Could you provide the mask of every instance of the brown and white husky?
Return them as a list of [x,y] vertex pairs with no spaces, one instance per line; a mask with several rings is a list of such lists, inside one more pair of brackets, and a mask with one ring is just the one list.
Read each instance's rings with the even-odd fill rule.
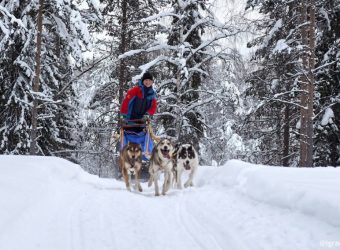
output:
[[164,196],[171,186],[172,181],[173,177],[173,158],[172,160],[173,147],[172,143],[169,139],[163,138],[154,148],[151,155],[149,169],[150,177],[148,185],[150,187],[154,182],[155,186],[155,195],[158,196],[160,195],[158,183],[159,178],[161,173],[164,173],[164,181],[162,189],[162,193]]
[[125,145],[120,153],[120,167],[126,186],[126,187],[130,192],[131,190],[130,185],[131,179],[131,175],[134,175],[135,181],[135,188],[139,190],[138,191],[142,192],[142,189],[139,178],[140,176],[140,172],[142,165],[142,150],[140,144],[132,143],[130,142],[126,145]]

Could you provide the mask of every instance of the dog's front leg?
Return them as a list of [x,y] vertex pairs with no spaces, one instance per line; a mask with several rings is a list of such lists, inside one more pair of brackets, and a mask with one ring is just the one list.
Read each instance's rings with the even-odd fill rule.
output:
[[159,196],[160,195],[159,190],[158,182],[159,176],[159,171],[156,171],[154,174],[153,178],[155,186],[155,196]]
[[173,178],[172,179],[172,187],[175,187],[175,183],[177,186],[177,171],[175,168],[172,174]]
[[139,192],[142,192],[143,191],[140,183],[140,179],[141,165],[137,165],[136,167],[135,165],[135,172],[136,174],[135,173],[136,190],[137,188]]
[[123,176],[126,186],[127,190],[131,191],[129,180],[130,178],[127,171],[126,167],[125,165],[122,171]]
[[173,175],[172,171],[173,167],[173,165],[171,161],[169,161],[166,165],[164,171],[164,181],[162,194],[165,195],[165,194],[170,188],[172,184]]
[[150,163],[149,170],[149,174],[148,187],[151,187],[153,182],[154,182],[154,178],[155,172],[153,169],[154,168],[152,163],[151,165]]
[[167,182],[163,183],[165,184],[165,192],[168,192],[171,186],[172,186],[173,174],[171,170],[169,170],[168,174],[168,178]]
[[165,170],[164,175],[164,182],[162,188],[162,195],[165,195],[166,193],[166,187],[168,180],[169,177],[167,172]]
[[189,175],[189,178],[188,179],[184,185],[185,189],[186,188],[190,186],[193,186],[193,178],[196,171],[196,170],[197,169],[193,168]]
[[165,195],[168,190],[169,190],[171,183],[172,174],[171,171],[165,171],[164,174],[164,181],[162,191],[162,195]]
[[177,171],[177,181],[176,179],[177,185],[177,189],[182,189],[181,177],[183,170],[183,168],[178,166]]

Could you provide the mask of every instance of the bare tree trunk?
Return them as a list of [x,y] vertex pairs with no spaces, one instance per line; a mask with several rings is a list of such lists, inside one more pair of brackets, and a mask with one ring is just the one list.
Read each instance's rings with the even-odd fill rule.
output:
[[38,102],[36,94],[38,91],[39,93],[39,80],[41,72],[41,57],[42,35],[42,26],[43,12],[43,8],[44,0],[39,0],[39,8],[37,22],[37,40],[35,61],[36,61],[35,75],[33,87],[33,98],[32,119],[31,140],[30,155],[34,155],[38,153],[37,146],[37,122],[38,110],[37,112]]
[[308,145],[307,150],[307,161],[306,166],[312,167],[313,165],[313,121],[314,114],[313,110],[314,98],[314,90],[315,80],[314,73],[316,56],[315,55],[315,32],[316,28],[315,11],[315,0],[310,0],[309,13],[309,35],[308,33],[309,41],[309,48],[310,52],[309,61],[309,68],[308,77],[309,79],[307,87],[308,94],[307,101],[307,113],[308,117],[307,126],[307,141]]
[[[127,0],[123,0],[121,4],[122,11],[121,24],[121,36],[119,48],[119,53],[122,54],[126,52],[127,50],[127,21],[128,23],[127,16]],[[124,85],[127,81],[126,76],[126,69],[125,60],[124,58],[120,60],[119,65],[118,80],[119,78],[119,103],[121,104],[123,99],[123,95]]]
[[[181,135],[183,120],[183,115],[181,114],[181,110],[177,110],[179,111],[176,111],[178,116],[176,120],[176,132],[175,136],[177,136],[177,141],[180,140],[181,140]],[[176,92],[176,97],[177,105],[181,104],[180,103],[180,95],[181,81],[181,77],[179,72],[177,73],[176,82],[177,88]]]
[[[300,167],[313,167],[313,113],[314,79],[313,71],[315,67],[315,5],[314,0],[307,0],[302,2],[301,11],[301,18],[303,26],[301,32],[302,39],[302,43],[305,48],[302,58],[303,68],[303,76],[301,82],[301,87],[302,91],[301,98],[301,128],[300,135],[301,133],[300,144]],[[307,26],[306,22],[309,22],[308,26]]]
[[290,109],[289,111],[290,105],[288,104],[285,105],[284,118],[284,125],[283,144],[283,150],[282,165],[285,166],[289,166],[289,151],[290,143],[289,145],[290,133]]
[[[300,166],[305,166],[307,159],[307,139],[306,141],[307,134],[306,130],[307,118],[307,111],[306,113],[307,107],[307,67],[308,69],[307,60],[307,52],[305,47],[304,49],[302,59],[302,63],[303,75],[301,78],[301,90],[302,90],[300,103],[302,107],[300,113],[301,111],[300,118],[301,122],[300,131]],[[307,10],[306,1],[301,1],[301,24],[307,23]],[[306,47],[308,43],[307,38],[307,28],[304,24],[301,29],[301,33],[302,45]]]
[[[127,0],[122,0],[121,2],[121,6],[122,14],[120,22],[121,27],[120,36],[119,53],[122,54],[126,52],[127,50],[127,39],[128,27],[127,10],[128,12],[127,5]],[[121,59],[120,59],[117,72],[118,76],[119,86],[118,95],[120,108],[122,103],[124,95],[124,85],[125,85],[127,81],[126,76],[126,65],[125,60],[127,60],[123,58]],[[119,157],[115,157],[115,165],[116,167],[114,171],[117,173],[117,178],[119,178],[120,171],[119,168]],[[115,148],[115,153],[121,152],[120,151],[120,143],[116,143]],[[120,110],[118,113],[118,119],[122,118],[121,117],[120,114]],[[116,132],[119,133],[119,127],[116,127]]]

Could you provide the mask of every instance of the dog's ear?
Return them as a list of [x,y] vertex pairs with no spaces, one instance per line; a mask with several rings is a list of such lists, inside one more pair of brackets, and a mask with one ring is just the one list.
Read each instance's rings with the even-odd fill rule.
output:
[[194,152],[192,153],[196,152],[196,151],[195,147],[191,144],[188,149],[188,150]]

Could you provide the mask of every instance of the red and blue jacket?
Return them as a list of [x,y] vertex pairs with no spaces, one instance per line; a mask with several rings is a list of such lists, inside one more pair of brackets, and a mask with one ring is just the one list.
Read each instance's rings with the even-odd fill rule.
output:
[[155,114],[157,107],[157,103],[156,96],[155,92],[152,87],[146,88],[139,79],[138,85],[130,89],[127,93],[124,99],[123,99],[120,111],[124,118],[128,120],[142,119],[147,112],[151,116]]

